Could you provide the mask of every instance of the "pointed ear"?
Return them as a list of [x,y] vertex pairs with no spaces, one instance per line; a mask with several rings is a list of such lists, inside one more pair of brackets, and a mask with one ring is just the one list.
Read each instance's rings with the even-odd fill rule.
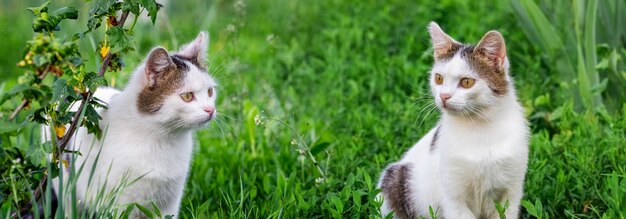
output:
[[145,66],[145,71],[147,79],[147,85],[152,88],[156,83],[156,78],[160,75],[174,66],[174,64],[170,58],[168,52],[163,48],[159,47],[152,50],[148,56]]
[[474,49],[474,53],[479,55],[483,57],[487,64],[494,66],[500,67],[504,67],[506,62],[506,49],[505,42],[502,36],[499,32],[495,31],[488,31],[485,35]]
[[439,60],[453,55],[456,50],[460,45],[460,44],[449,36],[441,29],[437,23],[431,22],[429,25],[428,30],[430,34],[434,50],[434,54],[435,60]]
[[203,66],[204,66],[206,62],[208,42],[209,41],[208,34],[204,32],[200,32],[194,41],[185,46],[184,47],[179,54],[180,55],[189,59],[194,60],[199,64]]

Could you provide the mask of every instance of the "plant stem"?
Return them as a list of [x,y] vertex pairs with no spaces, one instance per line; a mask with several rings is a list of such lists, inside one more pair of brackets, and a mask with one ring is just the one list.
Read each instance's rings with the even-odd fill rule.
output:
[[[13,111],[9,118],[9,120],[11,120],[16,117],[18,113],[29,104],[29,100],[25,99],[24,99],[20,105]],[[43,72],[38,78],[41,80],[42,80],[45,78],[49,71],[50,67],[50,65],[47,65]]]
[[[62,152],[67,145],[71,137],[76,130],[82,113],[87,105],[88,102],[90,102],[93,96],[93,91],[88,91],[86,96],[79,107],[73,119],[69,129],[63,137],[57,146]],[[110,52],[105,56],[102,65],[97,75],[99,76],[103,76],[107,69],[111,61],[112,56]],[[120,21],[116,26],[123,26],[129,13],[125,11],[121,16]]]
[[134,18],[133,22],[130,28],[129,29],[131,32],[134,29],[135,25],[137,22],[138,18],[141,14],[143,12],[143,8],[142,8],[139,13],[140,14],[136,14]]

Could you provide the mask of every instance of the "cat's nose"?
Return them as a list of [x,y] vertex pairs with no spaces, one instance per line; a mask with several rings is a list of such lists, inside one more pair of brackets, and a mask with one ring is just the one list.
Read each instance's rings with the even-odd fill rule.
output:
[[209,114],[211,117],[214,112],[216,110],[212,107],[205,107],[203,110]]
[[451,95],[449,94],[442,93],[441,92],[440,97],[442,101],[444,106],[445,106],[445,105],[447,101],[447,100],[451,98]]

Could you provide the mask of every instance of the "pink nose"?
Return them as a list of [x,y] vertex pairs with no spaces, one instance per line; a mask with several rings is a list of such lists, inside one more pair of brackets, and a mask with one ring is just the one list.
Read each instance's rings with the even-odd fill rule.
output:
[[446,105],[447,99],[448,101],[451,97],[451,95],[449,94],[442,93],[441,92],[440,97],[442,101],[444,106]]
[[215,109],[211,107],[207,107],[203,109],[204,111],[208,113],[208,114],[212,116],[213,112],[214,114]]

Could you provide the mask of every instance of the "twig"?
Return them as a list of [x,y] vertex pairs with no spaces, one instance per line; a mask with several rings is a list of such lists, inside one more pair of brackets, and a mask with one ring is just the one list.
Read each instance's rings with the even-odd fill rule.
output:
[[[16,117],[18,113],[29,104],[29,100],[25,99],[24,99],[20,105],[13,111],[9,118],[9,120],[11,120]],[[49,71],[50,67],[50,65],[47,65],[47,66],[39,77],[38,76],[39,80],[43,80],[45,78]]]
[[9,118],[9,120],[12,120],[19,112],[20,111],[25,107],[28,105],[29,101],[26,99],[24,99],[20,105],[13,111]]

